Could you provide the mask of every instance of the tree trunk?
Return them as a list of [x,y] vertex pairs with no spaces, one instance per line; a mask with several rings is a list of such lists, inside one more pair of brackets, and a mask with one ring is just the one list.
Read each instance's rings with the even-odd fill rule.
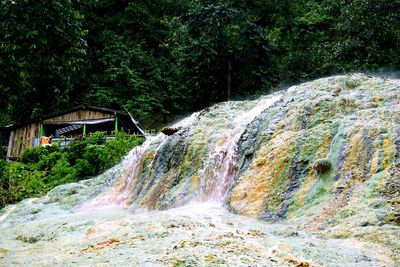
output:
[[230,100],[231,98],[232,90],[231,86],[232,88],[232,79],[231,75],[232,65],[231,61],[228,61],[228,69],[227,86],[227,100]]

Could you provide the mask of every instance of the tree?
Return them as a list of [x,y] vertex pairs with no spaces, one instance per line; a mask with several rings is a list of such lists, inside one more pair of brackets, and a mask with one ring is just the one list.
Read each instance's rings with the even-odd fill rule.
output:
[[175,60],[171,55],[170,49],[164,45],[166,37],[171,30],[164,21],[164,17],[172,17],[181,13],[185,8],[185,1],[160,0],[152,1],[141,1],[137,0],[123,1],[87,1],[81,6],[86,18],[85,25],[89,31],[89,39],[88,86],[83,100],[88,104],[105,106],[113,108],[125,108],[135,116],[141,116],[150,113],[156,113],[166,109],[175,110],[183,106],[177,103],[182,95],[177,84],[177,71]]
[[340,0],[328,0],[324,3],[326,12],[330,17],[335,18],[335,24],[332,38],[330,41],[331,57],[327,59],[337,63],[337,68],[346,70],[357,69],[377,69],[383,66],[399,66],[400,60],[400,30],[398,25],[400,24],[400,2],[397,0],[382,0],[378,1],[370,0],[356,0],[352,1]]
[[191,89],[191,95],[198,102],[207,103],[211,101],[218,101],[231,98],[232,94],[244,94],[249,91],[254,92],[261,88],[268,77],[268,73],[270,57],[269,52],[269,44],[262,28],[253,23],[242,9],[232,7],[228,4],[215,4],[207,3],[198,7],[181,19],[180,34],[172,37],[171,42],[176,45],[175,54],[183,71],[183,78],[186,82],[186,87]]
[[85,32],[82,28],[82,17],[78,11],[74,9],[71,1],[63,1],[59,0],[49,1],[19,0],[3,0],[0,9],[0,70],[0,88],[5,104],[0,107],[2,113],[10,112],[14,120],[24,119],[69,106],[74,100],[74,87],[80,73],[82,63],[84,62],[86,50]]

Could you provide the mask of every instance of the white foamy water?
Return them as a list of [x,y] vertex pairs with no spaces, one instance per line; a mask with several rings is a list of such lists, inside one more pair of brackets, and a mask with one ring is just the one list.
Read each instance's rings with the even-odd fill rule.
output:
[[[151,163],[149,164],[149,168],[154,167],[156,156],[159,150],[167,139],[167,136],[161,133],[153,137],[151,136],[146,137],[146,141],[140,146],[133,148],[125,158],[122,163],[118,165],[118,168],[122,168],[124,171],[122,177],[118,179],[117,183],[110,189],[91,200],[83,204],[78,210],[81,211],[97,208],[102,208],[110,206],[115,206],[124,207],[129,206],[133,187],[136,181],[141,174],[144,155],[151,145],[159,143],[155,151]],[[176,123],[173,127],[181,129],[179,128],[189,127],[196,119],[199,113],[197,112],[190,116]]]
[[254,120],[258,116],[276,102],[280,100],[282,96],[280,93],[269,97],[260,99],[255,107],[237,116],[232,122],[232,126],[225,132],[223,136],[217,144],[214,153],[211,154],[211,159],[210,161],[213,167],[213,176],[204,181],[207,192],[202,194],[199,198],[203,201],[213,201],[219,203],[223,203],[226,199],[228,194],[231,189],[236,177],[236,170],[238,146],[240,138],[246,129],[246,126]]
[[118,181],[114,187],[104,193],[85,203],[81,206],[79,210],[89,210],[95,208],[107,206],[126,206],[130,195],[132,186],[134,181],[141,169],[142,158],[146,150],[151,143],[155,138],[162,138],[161,135],[154,138],[149,136],[142,145],[135,148],[129,153],[120,165],[124,170],[122,177]]

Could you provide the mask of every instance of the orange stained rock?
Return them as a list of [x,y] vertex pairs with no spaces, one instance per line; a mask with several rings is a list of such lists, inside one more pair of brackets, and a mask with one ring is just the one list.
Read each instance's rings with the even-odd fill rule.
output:
[[302,228],[310,231],[314,231],[316,232],[320,231],[320,229],[321,225],[336,214],[343,207],[347,204],[346,194],[341,194],[333,199],[325,205],[323,209],[321,209],[313,215],[308,217],[305,223],[303,223]]
[[379,149],[375,149],[375,150],[372,157],[371,163],[370,174],[372,175],[377,173],[379,166],[379,159],[380,151]]
[[117,243],[121,242],[117,239],[113,238],[112,239],[104,241],[99,242],[95,245],[101,246],[102,245],[106,245],[116,243]]
[[394,143],[393,139],[391,139],[385,138],[383,143],[384,155],[383,166],[385,170],[390,166],[393,160],[394,152]]
[[311,266],[309,262],[302,260],[297,259],[291,256],[285,256],[284,259],[286,261],[289,263],[291,263],[295,265],[293,266],[300,267],[309,267]]
[[[310,191],[313,186],[317,183],[319,178],[316,176],[312,168],[311,167],[307,174],[306,178],[302,185],[296,194],[297,195],[297,199],[296,204],[297,202],[300,207],[304,206],[306,197],[307,195]],[[315,153],[313,160],[314,161],[320,158],[325,157],[328,155],[330,149],[331,137],[330,129],[329,128],[326,130],[325,139],[318,145],[318,149]]]
[[167,188],[165,182],[166,181],[159,181],[154,185],[152,186],[151,190],[148,191],[145,197],[143,197],[140,201],[139,205],[142,205],[148,207],[152,209],[157,208],[158,200],[159,202],[159,197],[167,192]]
[[306,198],[312,187],[318,182],[318,178],[314,173],[312,169],[310,169],[305,180],[304,185],[300,187],[298,192],[297,195],[297,202],[300,207],[304,206]]
[[345,161],[343,165],[343,171],[341,177],[345,175],[346,171],[351,171],[353,178],[358,180],[363,178],[363,173],[359,171],[362,170],[369,160],[369,158],[365,156],[367,155],[367,149],[365,141],[363,135],[363,128],[357,128],[357,132],[350,138],[349,145],[349,150],[348,155],[344,158]]
[[218,140],[217,145],[218,146],[223,146],[226,142],[228,138],[227,134],[226,133]]
[[[262,147],[256,157],[256,159],[247,172],[243,175],[234,189],[231,196],[230,203],[233,208],[242,214],[248,215],[256,218],[265,208],[265,203],[269,204],[269,209],[278,209],[281,207],[276,207],[268,203],[268,199],[276,192],[277,187],[281,183],[287,183],[287,180],[282,180],[282,176],[284,173],[288,163],[281,159],[291,155],[291,149],[297,132],[286,131],[269,141],[267,145]],[[262,165],[257,164],[262,158],[266,159]],[[265,156],[269,154],[269,158]]]

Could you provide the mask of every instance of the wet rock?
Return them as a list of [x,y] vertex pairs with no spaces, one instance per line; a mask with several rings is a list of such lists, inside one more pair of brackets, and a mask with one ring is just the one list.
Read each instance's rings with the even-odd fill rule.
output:
[[179,128],[171,127],[166,127],[164,128],[160,131],[164,134],[169,136],[174,134],[180,130]]
[[342,90],[342,88],[340,87],[335,88],[332,92],[332,96],[338,96]]

